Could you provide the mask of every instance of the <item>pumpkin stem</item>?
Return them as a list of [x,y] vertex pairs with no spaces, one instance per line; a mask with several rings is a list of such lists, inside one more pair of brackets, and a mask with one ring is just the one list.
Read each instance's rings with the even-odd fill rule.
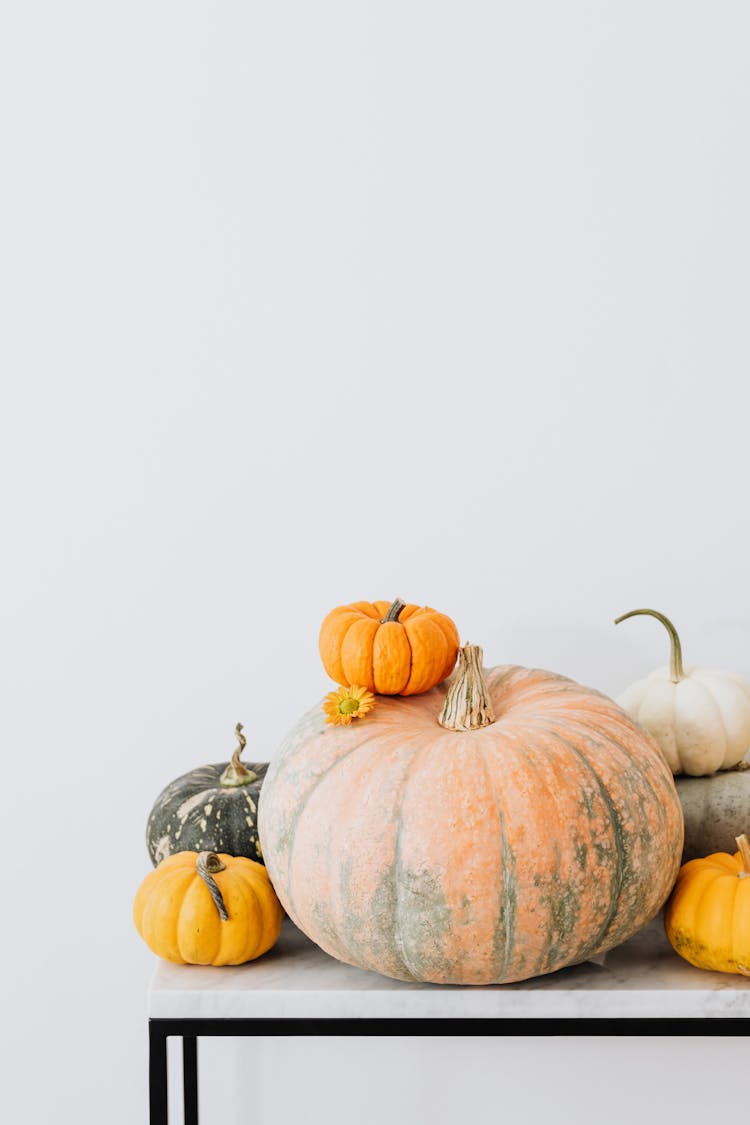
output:
[[255,782],[259,778],[255,772],[249,769],[240,761],[240,757],[246,745],[246,740],[242,732],[244,726],[240,723],[236,723],[235,732],[239,745],[235,750],[232,759],[220,776],[220,786],[225,787],[238,787]]
[[380,623],[382,624],[394,621],[398,621],[398,618],[401,612],[405,607],[406,603],[397,597],[390,606],[384,618],[382,618]]
[[482,666],[483,652],[482,647],[466,643],[459,651],[459,664],[447,693],[438,722],[447,729],[457,731],[465,731],[479,729],[494,722],[495,718]]
[[743,865],[743,871],[739,873],[740,877],[745,877],[750,876],[750,842],[745,834],[743,834],[735,839],[738,847]]
[[215,852],[200,852],[196,861],[196,870],[207,886],[213,901],[216,906],[222,921],[227,921],[229,917],[221,891],[213,877],[215,873],[225,870],[226,866]]
[[677,683],[685,677],[680,639],[672,622],[664,615],[657,611],[650,609],[636,609],[618,617],[615,621],[615,625],[628,618],[638,615],[649,615],[654,617],[662,623],[668,631],[671,643],[670,662],[670,675],[672,682]]

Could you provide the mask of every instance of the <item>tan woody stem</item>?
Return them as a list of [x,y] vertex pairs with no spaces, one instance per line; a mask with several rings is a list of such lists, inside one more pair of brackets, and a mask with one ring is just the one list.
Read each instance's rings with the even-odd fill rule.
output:
[[745,877],[750,876],[750,842],[745,834],[743,834],[735,839],[739,850],[743,866],[743,871],[739,873],[741,877]]
[[208,852],[201,852],[198,856],[196,862],[196,870],[205,883],[217,908],[222,921],[228,921],[228,915],[222,894],[215,880],[213,875],[225,869],[225,865],[216,853]]
[[618,617],[614,622],[617,624],[631,617],[639,615],[649,615],[654,617],[662,623],[669,633],[671,645],[670,660],[670,677],[675,684],[684,678],[684,669],[680,639],[672,622],[664,615],[657,611],[650,609],[636,609]]
[[246,745],[246,740],[242,732],[244,726],[240,723],[236,723],[235,733],[238,740],[238,746],[235,750],[232,758],[220,777],[220,786],[225,787],[238,787],[252,783],[258,779],[258,775],[253,771],[249,769],[240,761],[240,757]]
[[438,722],[447,729],[455,731],[467,731],[479,729],[492,723],[495,718],[482,666],[483,652],[480,646],[466,644],[459,651],[459,664],[450,685]]

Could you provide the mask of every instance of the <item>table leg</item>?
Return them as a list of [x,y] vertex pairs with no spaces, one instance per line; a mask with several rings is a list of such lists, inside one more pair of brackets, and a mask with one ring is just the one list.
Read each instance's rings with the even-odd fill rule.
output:
[[183,1046],[183,1085],[184,1107],[184,1125],[198,1125],[198,1083],[197,1060],[197,1037],[193,1035],[184,1035],[182,1040]]
[[167,1037],[163,1030],[150,1021],[149,1026],[149,1117],[150,1125],[168,1125],[167,1051]]

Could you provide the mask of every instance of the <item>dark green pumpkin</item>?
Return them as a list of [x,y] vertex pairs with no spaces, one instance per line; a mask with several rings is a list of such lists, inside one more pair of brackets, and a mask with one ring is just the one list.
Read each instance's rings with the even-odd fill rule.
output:
[[244,763],[239,760],[246,743],[241,724],[237,724],[236,731],[239,745],[231,761],[201,766],[175,779],[158,796],[148,818],[146,840],[152,862],[155,866],[170,854],[183,851],[225,853],[235,856],[242,856],[263,863],[257,828],[257,813],[260,790],[268,768],[268,763]]

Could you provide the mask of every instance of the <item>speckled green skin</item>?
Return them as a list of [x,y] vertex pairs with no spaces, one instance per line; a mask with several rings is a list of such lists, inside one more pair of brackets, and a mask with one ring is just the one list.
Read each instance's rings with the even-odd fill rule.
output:
[[683,862],[717,852],[736,853],[736,837],[744,833],[750,833],[750,769],[725,771],[704,777],[681,776],[674,778],[683,810],[685,823],[685,837]]
[[258,775],[257,780],[239,787],[222,787],[218,781],[229,763],[223,762],[197,768],[175,779],[159,795],[148,818],[146,840],[150,857],[155,866],[170,854],[187,850],[221,852],[235,856],[244,856],[263,864],[257,829],[257,813],[260,790],[268,768],[268,763],[243,763]]

